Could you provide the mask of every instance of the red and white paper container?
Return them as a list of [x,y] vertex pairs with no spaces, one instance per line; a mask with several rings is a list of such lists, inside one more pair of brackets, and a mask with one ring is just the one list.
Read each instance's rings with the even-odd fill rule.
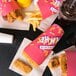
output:
[[60,5],[62,0],[38,0],[38,5],[42,14],[42,17],[45,18],[49,17],[50,16],[58,13]]
[[38,37],[30,44],[24,49],[23,53],[24,57],[28,60],[28,63],[29,61],[31,65],[36,67],[38,65],[42,64],[42,63],[46,58],[49,54],[53,52],[52,50],[62,36],[64,32],[62,28],[58,25],[57,24],[53,24],[48,30],[45,30],[47,31],[43,33]]

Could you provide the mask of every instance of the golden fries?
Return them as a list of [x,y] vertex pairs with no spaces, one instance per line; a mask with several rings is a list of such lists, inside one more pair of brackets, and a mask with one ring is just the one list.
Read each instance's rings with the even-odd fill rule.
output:
[[40,25],[40,22],[42,19],[41,13],[38,11],[34,11],[36,12],[26,12],[25,15],[29,17],[27,18],[26,22],[27,22],[31,24],[32,24],[34,32],[35,30],[36,32],[36,28]]

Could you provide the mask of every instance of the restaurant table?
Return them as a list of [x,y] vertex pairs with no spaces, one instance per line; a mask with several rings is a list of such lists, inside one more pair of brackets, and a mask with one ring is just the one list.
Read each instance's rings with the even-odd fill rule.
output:
[[[0,76],[21,76],[17,74],[18,73],[12,72],[12,71],[8,69],[10,64],[18,49],[21,43],[24,38],[29,38],[27,39],[33,40],[43,32],[38,29],[37,28],[36,32],[34,32],[32,26],[30,26],[30,30],[28,31],[22,30],[24,31],[20,30],[16,30],[8,29],[0,28],[0,32],[7,33],[8,34],[12,34],[14,36],[13,43],[14,44],[6,44],[0,43]],[[57,52],[64,49],[65,48],[69,47],[70,46],[74,44],[71,42],[67,42],[66,44],[66,41],[68,41],[66,37],[67,37],[67,32],[74,31],[75,31],[75,29],[76,27],[72,28],[73,25],[74,27],[75,23],[74,25],[73,23],[71,27],[70,24],[68,27],[67,25],[65,26],[62,25],[62,22],[57,19],[56,19],[54,23],[56,23],[60,25],[64,30],[65,34],[65,38],[64,36],[60,39],[63,39],[59,41],[59,44],[57,44],[56,48],[53,49],[55,50],[59,50]],[[51,73],[47,70],[49,69],[47,69],[44,76],[50,76],[52,75],[48,73]],[[58,48],[59,45],[62,45],[62,46]],[[68,29],[71,28],[70,30]]]

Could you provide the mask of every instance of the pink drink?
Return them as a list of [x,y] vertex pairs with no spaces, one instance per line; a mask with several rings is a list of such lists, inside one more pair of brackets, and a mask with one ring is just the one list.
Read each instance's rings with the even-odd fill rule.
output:
[[67,76],[76,76],[76,51],[66,51],[67,63]]

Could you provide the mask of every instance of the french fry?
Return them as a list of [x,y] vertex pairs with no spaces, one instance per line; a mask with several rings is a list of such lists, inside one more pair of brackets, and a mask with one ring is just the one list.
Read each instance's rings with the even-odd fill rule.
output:
[[25,13],[26,16],[30,16],[34,13],[32,12],[25,12]]
[[38,20],[42,20],[42,18],[35,18],[31,17],[33,18],[28,18],[27,21],[33,20],[31,21],[35,20],[37,21]]
[[12,11],[11,13],[10,11],[10,15],[14,18],[16,19],[17,18],[16,13]]
[[21,60],[19,59],[17,59],[13,64],[13,66],[22,71],[25,73],[28,73],[32,71],[32,67],[27,64]]
[[30,23],[31,24],[32,24],[34,32],[35,30],[36,32],[36,28],[39,26],[40,22],[42,19],[41,13],[38,11],[34,11],[36,12],[25,12],[25,15],[29,17],[26,19],[26,22]]

